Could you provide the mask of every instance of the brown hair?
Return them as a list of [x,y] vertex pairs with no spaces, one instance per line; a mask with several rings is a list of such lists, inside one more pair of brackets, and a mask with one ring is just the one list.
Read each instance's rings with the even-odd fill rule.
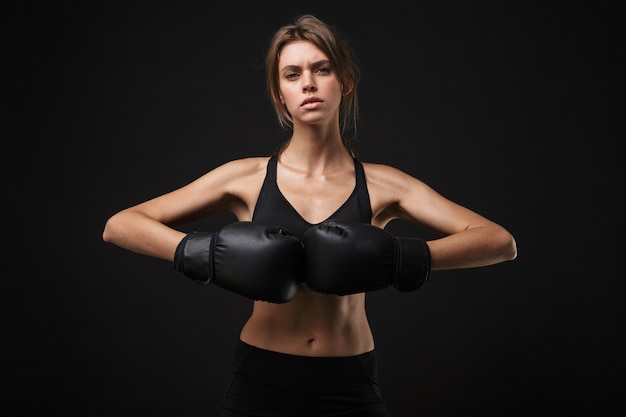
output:
[[358,116],[358,83],[360,79],[360,71],[357,59],[347,42],[340,36],[336,29],[314,16],[306,14],[296,18],[292,24],[285,25],[276,31],[269,44],[266,54],[265,60],[267,92],[278,119],[280,126],[286,130],[292,128],[292,117],[281,102],[280,97],[278,62],[282,48],[291,42],[303,40],[312,42],[327,55],[340,83],[343,87],[343,96],[340,106],[340,125],[344,146],[353,153],[345,135],[349,127],[356,133],[356,124]]

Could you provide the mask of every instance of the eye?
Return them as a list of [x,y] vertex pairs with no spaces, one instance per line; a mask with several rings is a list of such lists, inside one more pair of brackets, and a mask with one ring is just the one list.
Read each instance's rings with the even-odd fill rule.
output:
[[299,74],[294,72],[290,72],[285,74],[285,78],[289,80],[292,80],[298,77]]
[[331,72],[331,69],[328,67],[320,67],[314,72],[318,73],[327,74]]

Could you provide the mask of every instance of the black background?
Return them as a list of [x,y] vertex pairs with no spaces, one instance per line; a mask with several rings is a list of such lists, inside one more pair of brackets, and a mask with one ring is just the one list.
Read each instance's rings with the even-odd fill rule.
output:
[[[624,51],[623,16],[601,2],[452,2],[448,1],[364,2],[161,2],[67,2],[5,6],[5,69],[9,69],[4,150],[4,248],[2,358],[3,406],[11,415],[116,416],[217,416],[238,332],[250,312],[251,302],[213,286],[202,287],[181,276],[167,262],[130,253],[100,240],[104,222],[116,211],[181,186],[229,159],[269,154],[287,136],[278,127],[264,89],[263,50],[273,30],[307,11],[337,26],[356,50],[362,65],[361,118],[356,146],[360,160],[391,164],[427,182],[444,195],[504,225],[518,239],[519,259],[487,268],[432,273],[432,280],[416,293],[380,292],[368,294],[368,309],[379,352],[381,388],[393,416],[496,416],[616,415],[624,411],[623,273],[617,271],[623,255],[623,218],[619,200],[625,174],[617,144],[623,140],[623,75],[616,70]],[[395,222],[387,228],[400,235],[428,236],[416,226]],[[191,226],[211,230],[235,219],[223,214]]]

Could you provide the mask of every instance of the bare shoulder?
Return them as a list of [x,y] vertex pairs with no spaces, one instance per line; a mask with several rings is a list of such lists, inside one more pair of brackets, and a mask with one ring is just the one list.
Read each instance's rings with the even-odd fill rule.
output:
[[217,168],[211,173],[212,177],[211,183],[222,190],[223,195],[227,197],[227,201],[230,201],[229,208],[240,220],[251,220],[253,211],[255,205],[266,174],[269,157],[248,157],[227,162]]
[[176,192],[181,198],[192,200],[201,205],[212,205],[217,204],[221,207],[226,202],[240,200],[249,200],[254,193],[258,191],[263,181],[267,163],[269,157],[249,157],[226,162],[212,169]]
[[430,191],[429,187],[418,179],[395,167],[384,164],[376,163],[363,163],[372,210],[373,220],[373,224],[383,227],[391,220],[397,218],[405,218],[409,206],[420,207],[417,201],[423,201]]
[[238,178],[241,176],[255,175],[265,171],[269,157],[248,157],[229,161],[214,169],[214,172],[233,178]]
[[238,187],[239,185],[256,177],[264,174],[268,158],[266,157],[251,157],[228,161],[212,169],[200,177],[196,182],[204,186],[225,191],[233,187]]
[[386,164],[363,162],[363,164],[367,180],[368,187],[381,187],[393,192],[402,192],[409,188],[410,188],[423,184],[420,180],[395,167]]

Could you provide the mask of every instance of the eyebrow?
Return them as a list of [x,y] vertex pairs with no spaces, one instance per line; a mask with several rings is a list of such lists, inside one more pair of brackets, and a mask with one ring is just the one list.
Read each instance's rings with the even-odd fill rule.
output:
[[[322,60],[320,60],[315,62],[311,65],[314,69],[315,68],[325,65],[330,64],[330,61],[326,59]],[[300,66],[296,65],[285,65],[281,70],[281,71],[290,70],[297,70],[301,68]]]

